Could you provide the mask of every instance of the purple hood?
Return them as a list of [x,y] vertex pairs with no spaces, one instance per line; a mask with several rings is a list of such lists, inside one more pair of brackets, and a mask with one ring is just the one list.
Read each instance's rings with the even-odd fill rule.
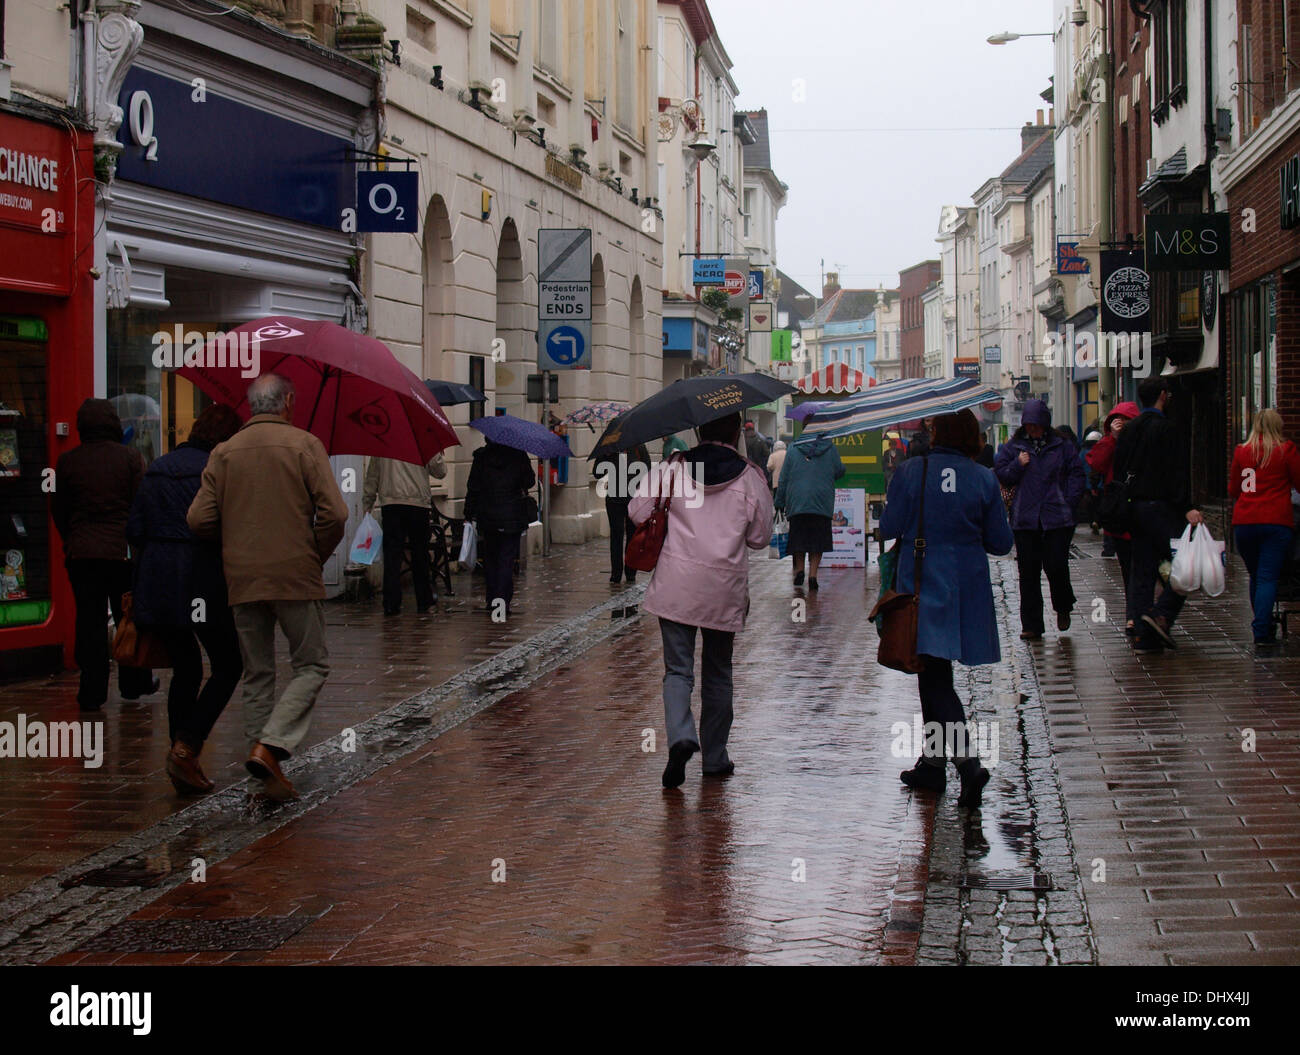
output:
[[1045,401],[1038,399],[1031,399],[1025,403],[1022,415],[1022,425],[1034,424],[1049,428],[1051,420],[1050,412]]

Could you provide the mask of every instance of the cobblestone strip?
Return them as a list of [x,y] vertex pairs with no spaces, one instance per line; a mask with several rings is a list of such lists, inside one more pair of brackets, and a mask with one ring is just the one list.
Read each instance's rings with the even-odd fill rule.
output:
[[[985,794],[984,808],[976,815],[957,810],[955,781],[936,808],[924,913],[917,962],[922,965],[1088,965],[1097,961],[1050,737],[1030,646],[1020,640],[1018,586],[1013,558],[991,562],[995,607],[999,614],[1003,665],[957,669],[957,691],[969,702],[968,717],[996,724],[1000,756]],[[963,889],[962,876],[1003,879],[1049,873],[1054,887],[1050,890]]]
[[[433,688],[418,694],[355,726],[355,750],[346,750],[343,733],[309,749],[284,767],[300,791],[300,800],[283,806],[249,811],[245,804],[245,791],[237,786],[204,798],[194,805],[0,901],[0,965],[42,962],[72,949],[190,879],[194,858],[202,858],[205,869],[272,833],[385,766],[401,758],[635,623],[630,619],[646,588],[642,585],[625,590],[577,618],[543,632]],[[101,868],[124,868],[150,874],[154,885],[106,887],[62,884]]]

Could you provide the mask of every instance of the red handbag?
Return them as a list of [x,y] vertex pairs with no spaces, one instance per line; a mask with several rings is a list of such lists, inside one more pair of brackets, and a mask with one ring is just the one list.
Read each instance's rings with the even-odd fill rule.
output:
[[662,490],[667,493],[658,496],[653,510],[648,518],[635,528],[625,548],[624,567],[634,571],[651,572],[656,567],[668,528],[668,515],[672,498],[668,480],[672,465],[681,462],[680,454],[675,453],[670,460],[670,469],[661,474]]

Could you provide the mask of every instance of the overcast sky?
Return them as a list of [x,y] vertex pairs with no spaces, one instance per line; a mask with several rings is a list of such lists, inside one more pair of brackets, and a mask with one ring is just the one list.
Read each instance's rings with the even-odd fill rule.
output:
[[[712,0],[707,0],[721,40],[732,61],[740,108],[769,110],[773,170],[789,187],[788,200],[777,221],[777,262],[782,270],[816,292],[820,258],[828,271],[841,264],[841,284],[848,287],[896,286],[898,270],[939,254],[934,240],[942,204],[966,204],[983,181],[999,172],[1019,154],[1019,127],[1047,105],[1038,95],[1048,86],[1053,64],[1051,37],[1025,38],[999,47],[986,44],[986,37],[1000,31],[1050,33],[1052,0]],[[806,100],[795,102],[794,78],[806,82]],[[887,128],[931,129],[927,131],[878,131]]]

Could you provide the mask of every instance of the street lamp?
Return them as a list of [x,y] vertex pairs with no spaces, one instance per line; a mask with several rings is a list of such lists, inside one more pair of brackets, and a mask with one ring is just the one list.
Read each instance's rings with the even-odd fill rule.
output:
[[1016,33],[1008,31],[1004,31],[992,35],[987,38],[987,42],[991,45],[1004,45],[1010,42],[1026,37],[1054,37],[1055,33]]

